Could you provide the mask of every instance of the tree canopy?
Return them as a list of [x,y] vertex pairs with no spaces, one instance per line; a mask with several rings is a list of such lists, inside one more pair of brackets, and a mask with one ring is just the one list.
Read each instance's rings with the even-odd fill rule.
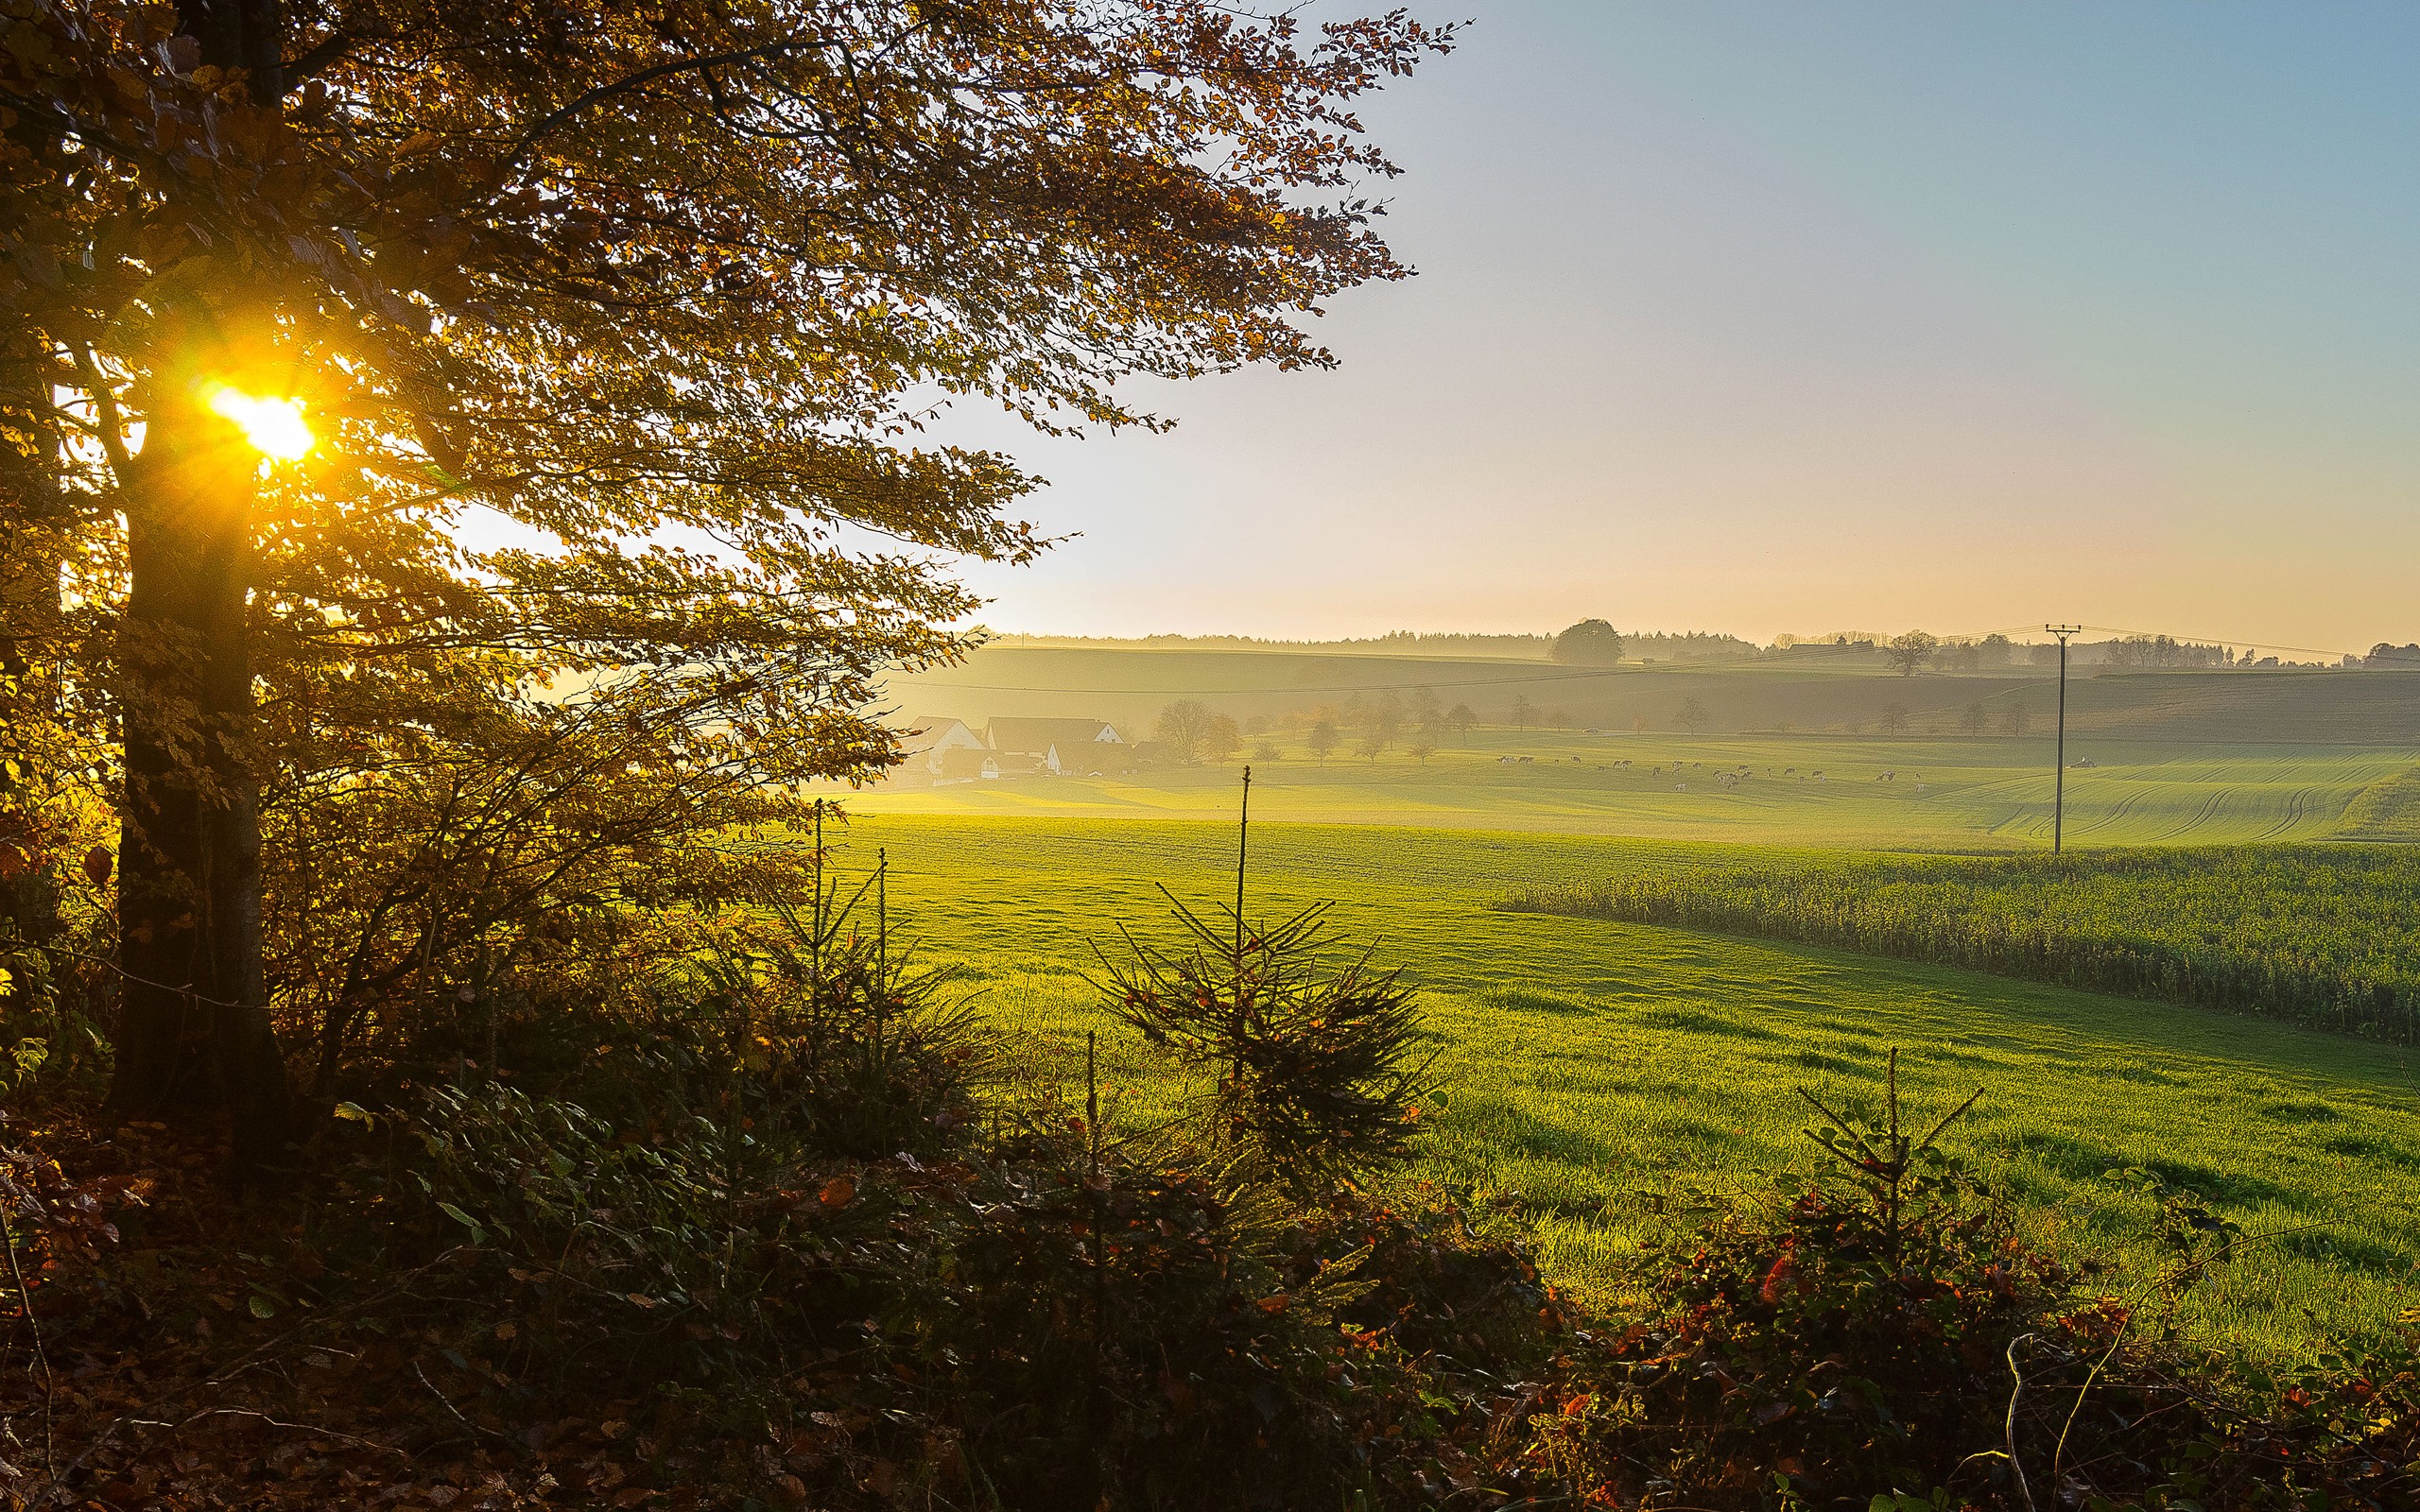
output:
[[1623,640],[1609,622],[1601,619],[1586,619],[1573,625],[1554,637],[1550,653],[1554,661],[1572,664],[1608,666],[1618,663],[1622,657]]
[[1891,666],[1902,677],[1910,677],[1931,658],[1940,644],[1939,639],[1928,631],[1912,630],[1893,638],[1886,646],[1886,653]]
[[[192,1009],[273,1006],[334,1062],[351,1036],[392,1031],[398,1000],[493,992],[535,959],[609,961],[666,902],[736,897],[791,862],[746,835],[793,814],[802,782],[879,771],[891,745],[871,710],[882,671],[950,660],[973,598],[950,576],[952,559],[1028,560],[1047,537],[1015,509],[1035,482],[1011,457],[931,439],[939,405],[994,403],[1051,432],[1162,423],[1117,389],[1126,377],[1184,378],[1251,363],[1328,366],[1305,323],[1339,289],[1405,274],[1374,232],[1364,184],[1392,174],[1349,103],[1451,40],[1397,13],[1308,27],[1198,0],[608,0],[464,7],[420,0],[26,0],[0,52],[0,426],[2,696],[18,753],[95,753],[43,776],[58,812],[34,821],[34,782],[13,785],[9,822],[53,874],[121,818],[116,932],[144,959],[166,1077],[135,1103],[159,1103],[193,1055]],[[311,437],[306,455],[266,465],[227,417],[289,400]]]

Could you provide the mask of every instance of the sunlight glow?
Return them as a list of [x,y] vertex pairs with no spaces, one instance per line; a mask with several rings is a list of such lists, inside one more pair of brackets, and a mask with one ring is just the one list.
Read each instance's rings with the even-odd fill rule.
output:
[[241,429],[251,444],[267,457],[284,460],[299,459],[309,452],[316,438],[302,419],[300,402],[291,399],[257,398],[222,386],[210,395],[208,407]]

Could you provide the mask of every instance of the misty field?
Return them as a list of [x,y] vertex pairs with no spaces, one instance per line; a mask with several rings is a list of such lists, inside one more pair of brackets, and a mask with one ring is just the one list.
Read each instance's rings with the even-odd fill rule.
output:
[[[1417,983],[1437,1040],[1440,1103],[1422,1171],[1518,1199],[1534,1219],[1551,1269],[1570,1285],[1618,1293],[1626,1258],[1701,1192],[1754,1187],[1767,1171],[1807,1163],[1798,1087],[1856,1104],[1875,1101],[1885,1054],[1896,1046],[1914,1103],[1945,1108],[1980,1086],[1984,1096],[1951,1143],[2019,1199],[2052,1241],[2110,1246],[2140,1275],[2157,1263],[2148,1200],[2102,1178],[2111,1168],[2140,1165],[2211,1197],[2255,1237],[2188,1309],[2191,1329],[2256,1350],[2298,1350],[2324,1335],[2381,1325],[2413,1300],[2414,1213],[2420,1211],[2420,1089],[2402,1049],[2242,1018],[1799,946],[1588,919],[1507,915],[1494,905],[1510,893],[1637,869],[1720,868],[1755,859],[1734,848],[1573,836],[1271,825],[1253,830],[1253,910],[1334,899],[1340,936],[1372,941]],[[843,835],[839,864],[856,870],[888,853],[891,915],[933,960],[958,963],[986,1013],[1011,1031],[1047,1079],[1080,1076],[1082,1035],[1098,1030],[1107,1090],[1129,1122],[1144,1122],[1170,1091],[1085,983],[1095,945],[1115,951],[1120,924],[1150,941],[1172,938],[1158,884],[1201,905],[1232,886],[1232,825],[1040,820],[863,815]],[[1825,856],[1773,850],[1772,866],[1804,866]]]
[[[1485,729],[1440,738],[1432,754],[1417,758],[1401,744],[1373,760],[1340,752],[1319,761],[1296,733],[1274,734],[1276,760],[1243,755],[1226,765],[1146,770],[1125,778],[1041,778],[917,788],[887,784],[850,799],[864,813],[1209,820],[1234,815],[1238,765],[1253,762],[1255,816],[1273,821],[1491,829],[1841,847],[1995,850],[2048,847],[2053,778],[2048,740],[2029,737],[1608,734]],[[2353,820],[2377,828],[2407,822],[2386,794],[2412,765],[2411,748],[2285,744],[2204,745],[2070,735],[2069,757],[2094,763],[2067,773],[2066,838],[2080,847],[2327,839]]]

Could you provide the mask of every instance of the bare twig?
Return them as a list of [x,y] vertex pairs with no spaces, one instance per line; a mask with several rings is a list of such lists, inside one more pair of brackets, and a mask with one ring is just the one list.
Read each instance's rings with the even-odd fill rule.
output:
[[427,1389],[461,1425],[475,1435],[505,1443],[514,1443],[510,1436],[495,1430],[483,1427],[472,1421],[429,1380],[418,1361],[414,1361],[412,1366],[414,1374]]
[[2127,1321],[2118,1328],[2108,1349],[2088,1373],[2065,1421],[2054,1452],[2050,1493],[2055,1499],[2058,1495],[2065,1447],[2084,1400],[2096,1379],[2121,1344],[2131,1321],[2131,1314]]
[[11,1276],[29,1332],[33,1352],[43,1382],[43,1468],[46,1472],[53,1470],[55,1460],[53,1446],[53,1410],[55,1381],[46,1351],[33,1300],[23,1269],[10,1221],[13,1213],[0,1212],[0,1242],[5,1242],[6,1255]]
[[305,1433],[319,1438],[390,1454],[408,1460],[412,1457],[408,1451],[312,1424],[286,1421],[252,1409],[230,1407],[201,1409],[176,1422],[141,1418],[126,1419],[130,1426],[159,1428],[176,1432],[206,1418],[223,1416],[251,1418],[275,1428]]
[[2016,1415],[2025,1383],[2014,1355],[2018,1346],[2036,1336],[2030,1332],[2011,1339],[2005,1357],[2014,1383],[2009,1400],[2004,1426],[2007,1458],[2027,1512],[2034,1512],[2035,1504],[2017,1452],[2016,1436]]

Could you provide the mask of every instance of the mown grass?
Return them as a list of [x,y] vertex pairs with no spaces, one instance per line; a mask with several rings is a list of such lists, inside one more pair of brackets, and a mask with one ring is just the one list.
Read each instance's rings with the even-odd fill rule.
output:
[[2331,845],[2148,849],[2010,857],[1869,857],[1778,869],[1754,861],[1723,868],[1626,871],[1583,884],[1528,889],[1506,902],[1513,909],[1706,929],[1818,944],[2266,1017],[2409,1044],[2420,1035],[2420,853],[2408,847]]
[[[1802,946],[1596,920],[1501,914],[1492,905],[1510,891],[1640,868],[1820,866],[1841,858],[1824,853],[1498,833],[1272,825],[1253,831],[1253,908],[1273,910],[1333,898],[1340,931],[1380,945],[1422,987],[1442,1092],[1422,1171],[1523,1199],[1557,1277],[1583,1290],[1619,1292],[1626,1261],[1700,1193],[1756,1183],[1762,1172],[1806,1163],[1797,1087],[1870,1107],[1889,1048],[1902,1049],[1903,1084],[1918,1106],[1946,1108],[1980,1085],[1986,1094],[1951,1142],[2026,1204],[2034,1228],[2056,1243],[2114,1250],[2139,1278],[2157,1264],[2147,1199],[2101,1179],[2111,1167],[2144,1165],[2212,1197],[2257,1237],[2187,1309],[2189,1329],[2256,1352],[2302,1353],[2323,1337],[2372,1328],[2411,1302],[2420,1233],[2420,1085],[2402,1049],[2270,1022]],[[1100,1034],[1103,1080],[1130,1119],[1149,1119],[1173,1090],[1084,980],[1096,943],[1115,950],[1120,926],[1168,938],[1158,883],[1204,902],[1232,886],[1234,828],[1201,824],[911,817],[861,816],[843,838],[843,864],[863,868],[888,851],[892,913],[934,958],[960,963],[984,1009],[1062,1086],[1080,1072],[1084,1033]]]
[[[1255,815],[1273,822],[1441,827],[1649,836],[1742,843],[1996,851],[2048,848],[2053,775],[2048,736],[1684,735],[1487,730],[1443,738],[1425,761],[1399,745],[1373,761],[1341,751],[1319,762],[1293,734],[1273,735],[1278,760],[1253,758]],[[2067,773],[2065,835],[2070,848],[2327,839],[2365,790],[2410,766],[2409,748],[2275,745],[2170,745],[2070,733],[2068,756],[2097,764]],[[1124,779],[1043,778],[919,788],[889,784],[850,799],[863,813],[1163,819],[1233,816],[1236,764],[1145,771]]]

